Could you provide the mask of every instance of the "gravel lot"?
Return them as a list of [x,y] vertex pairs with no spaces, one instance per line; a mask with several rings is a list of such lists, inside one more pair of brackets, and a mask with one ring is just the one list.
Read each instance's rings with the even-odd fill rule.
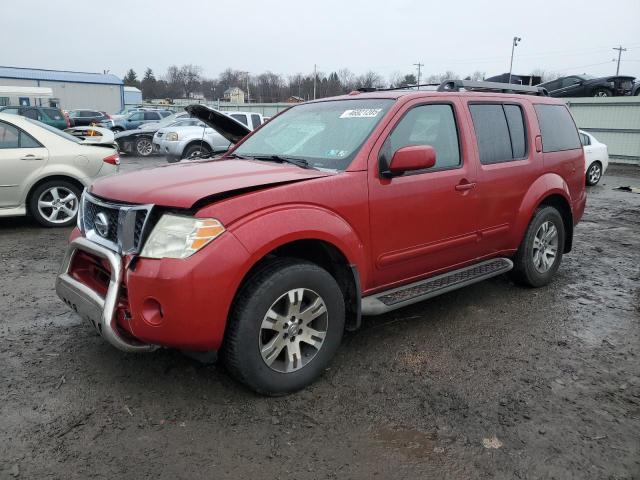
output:
[[[502,276],[381,317],[366,318],[361,331],[347,335],[336,359],[320,380],[303,392],[283,398],[265,398],[254,395],[231,380],[220,366],[205,366],[167,349],[146,355],[124,354],[107,345],[54,295],[53,284],[69,230],[43,230],[27,219],[0,219],[0,479],[9,478],[217,478],[359,478],[454,479],[481,478],[640,479],[640,195],[613,190],[620,185],[640,185],[640,168],[613,167],[600,185],[590,189],[586,216],[576,231],[574,251],[566,257],[553,285],[537,290],[519,289]],[[123,170],[141,168],[165,162],[124,157]]]

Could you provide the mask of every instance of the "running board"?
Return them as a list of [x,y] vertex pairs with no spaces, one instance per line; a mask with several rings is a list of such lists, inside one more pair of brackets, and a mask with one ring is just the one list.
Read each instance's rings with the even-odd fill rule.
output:
[[400,287],[370,295],[362,299],[362,315],[378,315],[422,301],[460,288],[507,272],[513,268],[513,262],[506,258],[495,258],[443,274]]

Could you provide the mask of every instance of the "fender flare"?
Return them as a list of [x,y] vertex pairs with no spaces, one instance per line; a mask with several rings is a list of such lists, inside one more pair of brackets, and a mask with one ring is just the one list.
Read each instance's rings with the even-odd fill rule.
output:
[[369,267],[367,263],[364,244],[355,231],[347,221],[332,211],[316,205],[302,204],[289,204],[256,211],[229,226],[229,230],[239,241],[249,253],[248,265],[243,266],[242,278],[264,257],[279,247],[300,240],[317,240],[325,242],[333,246],[343,254],[349,264],[357,269],[360,283],[366,286],[369,275]]
[[[572,216],[572,200],[568,186],[564,179],[559,175],[555,173],[546,173],[538,178],[531,184],[520,205],[518,211],[516,224],[514,230],[517,242],[514,243],[519,245],[523,237],[536,209],[540,206],[546,198],[556,195],[560,196],[566,201]],[[573,228],[573,222],[570,223],[569,228]]]

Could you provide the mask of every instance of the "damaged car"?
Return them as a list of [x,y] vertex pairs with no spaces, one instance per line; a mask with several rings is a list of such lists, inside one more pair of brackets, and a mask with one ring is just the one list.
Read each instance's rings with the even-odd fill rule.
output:
[[606,97],[630,95],[632,91],[635,77],[627,76],[619,76],[597,77],[585,74],[562,77],[555,80],[537,85],[546,89],[551,97]]
[[115,133],[115,140],[121,153],[131,154],[146,157],[153,154],[152,142],[154,136],[157,131],[167,126],[174,125],[187,125],[194,121],[187,112],[176,113],[156,122],[141,125],[137,128]]

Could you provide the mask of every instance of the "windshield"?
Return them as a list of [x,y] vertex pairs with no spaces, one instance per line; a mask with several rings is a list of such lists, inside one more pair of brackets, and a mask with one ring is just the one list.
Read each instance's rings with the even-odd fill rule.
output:
[[77,144],[81,143],[81,140],[71,135],[56,128],[46,124],[30,118],[25,117],[26,120],[33,124],[59,136],[70,141]]
[[238,147],[233,153],[239,156],[256,157],[268,157],[272,156],[289,157],[306,160],[311,167],[338,170],[343,170],[347,168],[368,136],[394,102],[390,99],[368,99],[364,100],[341,100],[304,104],[294,107],[270,121]]

